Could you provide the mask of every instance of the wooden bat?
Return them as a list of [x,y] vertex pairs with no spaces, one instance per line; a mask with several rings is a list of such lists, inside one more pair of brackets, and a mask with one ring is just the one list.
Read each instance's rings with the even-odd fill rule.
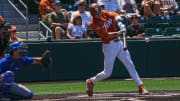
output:
[[126,52],[127,48],[127,43],[126,36],[126,32],[125,31],[121,33],[123,33],[123,48]]

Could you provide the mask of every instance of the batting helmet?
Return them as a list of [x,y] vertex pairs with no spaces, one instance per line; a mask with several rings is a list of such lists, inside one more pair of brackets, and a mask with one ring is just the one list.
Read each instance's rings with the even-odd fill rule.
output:
[[20,56],[26,56],[27,51],[25,50],[28,48],[26,44],[23,42],[16,41],[16,42],[11,43],[9,49],[9,53],[10,53],[14,50],[16,50],[20,48],[24,49],[23,50],[20,54],[22,55]]
[[93,3],[89,6],[89,10],[92,16],[94,16],[101,13],[101,8],[100,7],[97,3]]

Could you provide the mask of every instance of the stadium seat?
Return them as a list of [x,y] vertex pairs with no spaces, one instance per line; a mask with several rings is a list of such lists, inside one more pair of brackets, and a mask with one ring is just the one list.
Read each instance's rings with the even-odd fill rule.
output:
[[168,36],[180,36],[180,28],[178,27],[167,27],[165,30],[165,34],[163,35]]
[[164,36],[164,31],[160,28],[146,28],[145,30],[146,36],[155,37],[160,37]]
[[164,28],[168,26],[169,26],[169,22],[167,18],[164,16],[152,16],[149,20],[149,24],[153,27],[159,27]]
[[172,15],[174,16],[170,16],[170,23],[172,26],[176,26],[180,25],[180,16],[176,15]]
[[142,24],[147,28],[152,27],[148,24],[148,20],[144,17],[139,17],[138,20],[139,18],[139,23]]
[[139,23],[142,24],[147,24],[148,22],[148,20],[147,19],[143,17],[139,17]]

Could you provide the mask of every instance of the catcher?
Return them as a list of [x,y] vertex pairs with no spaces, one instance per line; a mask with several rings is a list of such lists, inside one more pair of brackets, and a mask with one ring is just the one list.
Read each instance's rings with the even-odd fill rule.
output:
[[2,96],[1,100],[6,101],[12,100],[13,99],[9,96],[12,95],[13,95],[13,98],[17,100],[26,99],[31,99],[33,96],[33,92],[24,86],[15,82],[14,81],[14,73],[18,72],[22,68],[24,64],[41,64],[45,66],[47,68],[49,63],[50,63],[49,51],[46,51],[43,55],[42,57],[30,57],[26,56],[27,50],[27,46],[25,43],[16,41],[16,42],[11,43],[9,47],[9,51],[8,54],[4,55],[6,56],[0,60],[0,81],[1,79],[0,89]]
[[90,78],[86,80],[86,91],[89,97],[93,95],[93,87],[95,83],[102,80],[107,78],[111,76],[113,69],[113,65],[116,58],[117,57],[124,65],[135,82],[139,89],[139,93],[142,94],[148,94],[148,91],[143,87],[143,83],[140,79],[138,74],[132,61],[128,49],[127,51],[127,47],[123,47],[123,43],[121,42],[119,37],[120,33],[117,32],[116,25],[118,25],[120,32],[124,33],[126,30],[125,26],[122,23],[118,18],[119,17],[117,14],[108,12],[109,11],[101,10],[100,6],[96,3],[94,3],[90,5],[90,9],[89,9],[92,16],[91,23],[91,28],[98,34],[101,39],[103,44],[104,62],[104,70],[96,75],[96,76]]

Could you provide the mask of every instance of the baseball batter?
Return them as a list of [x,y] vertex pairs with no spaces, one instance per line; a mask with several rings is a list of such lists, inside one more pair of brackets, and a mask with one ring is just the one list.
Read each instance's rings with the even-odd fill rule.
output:
[[13,94],[16,100],[17,99],[31,99],[33,96],[33,92],[24,86],[20,84],[14,82],[14,73],[20,71],[21,68],[23,68],[23,65],[28,64],[42,64],[43,57],[28,57],[26,56],[27,50],[26,52],[27,46],[25,43],[21,42],[14,42],[10,44],[10,46],[9,53],[5,55],[5,57],[0,60],[0,78],[1,82],[0,87],[0,91],[2,95],[2,96],[1,100],[6,101],[11,100],[9,94]]
[[122,42],[121,42],[119,37],[119,33],[115,33],[113,32],[117,32],[116,25],[118,25],[121,30],[122,31],[126,31],[124,26],[118,19],[117,21],[118,16],[117,14],[108,12],[108,11],[101,10],[98,4],[96,3],[94,3],[90,5],[90,12],[92,16],[91,23],[91,28],[98,34],[101,39],[103,44],[104,62],[104,70],[95,76],[91,78],[86,80],[86,94],[87,92],[88,96],[92,96],[93,94],[93,87],[96,82],[100,81],[109,77],[110,77],[111,74],[113,70],[113,65],[116,57],[122,62],[128,71],[130,75],[136,83],[139,89],[139,93],[142,94],[148,94],[148,92],[143,86],[143,84],[139,77],[138,73],[137,73],[134,65],[130,57],[129,51],[123,49]]

